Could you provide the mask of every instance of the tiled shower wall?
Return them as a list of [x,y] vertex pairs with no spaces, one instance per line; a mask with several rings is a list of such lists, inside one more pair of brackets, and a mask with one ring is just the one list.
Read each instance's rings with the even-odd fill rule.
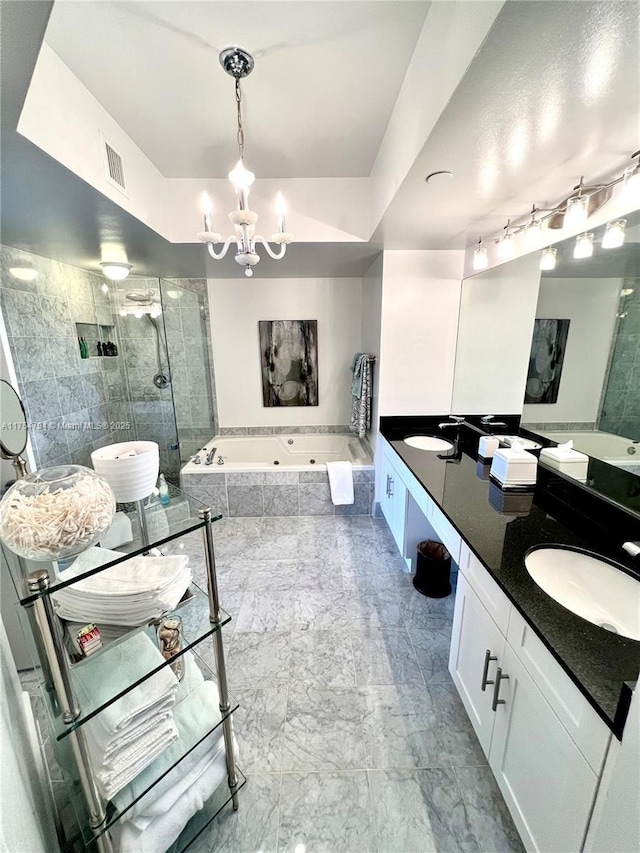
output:
[[602,402],[599,429],[636,440],[640,440],[640,277],[625,278],[622,291],[632,291],[621,297],[616,330],[610,360],[607,383]]
[[[109,443],[133,438],[126,402],[127,390],[119,365],[120,358],[80,358],[75,323],[99,324],[113,327],[114,321],[108,295],[102,292],[103,276],[0,245],[0,301],[21,396],[31,425],[30,434],[37,467],[73,462],[90,466],[90,451]],[[10,274],[9,268],[24,265],[25,260],[30,261],[38,276],[31,282],[20,281]]]
[[166,333],[172,380],[172,389],[181,457],[184,463],[217,433],[218,423],[215,390],[215,378],[212,366],[207,282],[203,279],[181,279],[177,280],[162,280],[161,285],[164,324]]
[[[126,399],[121,414],[126,415],[132,424],[131,438],[158,442],[160,450],[160,471],[177,479],[180,465],[175,413],[171,387],[157,388],[152,379],[159,371],[155,329],[148,316],[136,317],[132,315],[120,316],[119,311],[122,304],[127,304],[126,293],[133,291],[153,292],[153,300],[160,301],[160,282],[154,278],[131,277],[111,287],[112,306],[118,333],[120,351],[119,368],[126,391]],[[161,316],[156,321],[158,331],[161,337],[160,352],[160,361],[163,371],[172,373],[167,361],[163,320]]]

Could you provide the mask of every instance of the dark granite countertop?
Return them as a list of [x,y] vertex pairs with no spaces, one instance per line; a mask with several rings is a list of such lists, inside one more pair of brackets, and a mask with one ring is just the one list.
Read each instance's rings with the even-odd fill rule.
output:
[[[592,495],[539,466],[539,481],[530,497],[511,494],[506,499],[517,510],[528,512],[525,516],[508,515],[496,509],[505,496],[488,478],[488,467],[478,463],[475,456],[479,435],[462,431],[458,452],[446,460],[433,453],[410,448],[401,439],[420,431],[452,439],[451,431],[437,431],[437,419],[382,418],[381,433],[444,513],[611,730],[620,738],[630,699],[629,683],[636,682],[640,669],[640,642],[611,634],[573,614],[556,602],[536,585],[524,566],[524,555],[531,546],[546,543],[568,544],[603,554],[637,572],[637,566],[618,548],[622,540],[635,538],[629,531],[629,517],[626,513],[616,520],[615,511],[598,500],[594,511]],[[618,527],[626,532],[620,541]]]

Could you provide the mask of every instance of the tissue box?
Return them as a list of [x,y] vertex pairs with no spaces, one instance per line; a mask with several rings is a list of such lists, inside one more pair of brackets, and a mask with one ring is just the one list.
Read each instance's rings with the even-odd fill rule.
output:
[[560,445],[556,447],[545,448],[541,451],[540,458],[548,467],[555,469],[581,482],[587,482],[589,457],[587,455],[568,447]]
[[534,455],[517,446],[510,448],[501,448],[495,451],[489,475],[504,487],[517,486],[526,486],[535,485],[537,476],[537,460]]

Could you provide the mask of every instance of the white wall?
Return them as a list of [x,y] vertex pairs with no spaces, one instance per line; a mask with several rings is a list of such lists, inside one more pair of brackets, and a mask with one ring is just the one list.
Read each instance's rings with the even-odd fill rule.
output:
[[541,282],[535,317],[543,319],[571,319],[557,402],[553,404],[528,404],[523,407],[523,421],[532,423],[549,422],[590,422],[596,420],[606,371],[622,281],[618,279],[586,278],[544,278]]
[[447,414],[450,410],[464,251],[399,250],[383,252],[382,318],[379,381],[379,412],[381,416]]
[[[32,142],[151,228],[168,238],[169,234],[164,178],[153,164],[49,46],[44,42],[39,56],[18,125],[18,131]],[[106,180],[100,131],[104,134],[106,140],[123,158],[127,196]],[[201,217],[195,216],[194,221],[194,231],[200,228]],[[112,253],[107,259],[122,260]],[[105,241],[113,239],[112,235],[105,235]]]
[[[351,362],[355,352],[362,350],[362,280],[329,278],[287,279],[266,279],[237,277],[233,279],[213,279],[208,282],[219,421],[221,427],[348,424],[350,415]],[[263,407],[262,394],[258,320],[299,320],[318,321],[318,349],[319,405],[315,407]]]
[[519,414],[522,410],[533,328],[540,281],[539,261],[535,255],[528,255],[509,264],[482,273],[465,280],[462,289],[452,405],[452,412],[463,414]]

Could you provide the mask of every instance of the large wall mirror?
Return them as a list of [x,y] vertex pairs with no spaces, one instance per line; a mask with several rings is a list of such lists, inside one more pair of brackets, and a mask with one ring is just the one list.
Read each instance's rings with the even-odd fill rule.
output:
[[591,229],[594,250],[590,256],[575,258],[576,237],[558,242],[555,269],[540,271],[540,250],[463,281],[451,414],[522,414],[521,427],[558,443],[573,439],[575,448],[590,456],[588,488],[640,514],[640,245],[640,210],[627,215],[623,244],[609,249],[603,242],[606,226]]
[[469,278],[463,284],[452,405],[452,413],[522,413],[522,425],[557,440],[578,432],[585,452],[600,458],[618,457],[618,464],[627,463],[630,470],[640,474],[640,447],[632,444],[640,441],[640,211],[627,215],[623,245],[608,249],[603,241],[607,226],[593,228],[593,254],[575,258],[576,237],[558,243],[555,269],[539,271],[540,250]]

